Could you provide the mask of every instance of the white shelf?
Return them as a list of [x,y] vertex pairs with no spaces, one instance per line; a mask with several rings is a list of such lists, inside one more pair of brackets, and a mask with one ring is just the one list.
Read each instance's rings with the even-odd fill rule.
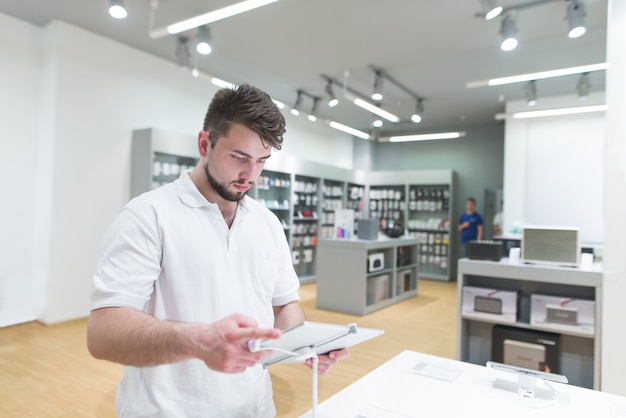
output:
[[[600,347],[602,280],[601,265],[595,265],[593,271],[586,271],[579,268],[532,264],[510,264],[507,258],[497,261],[461,259],[458,263],[458,303],[457,326],[457,359],[478,364],[482,364],[491,359],[491,333],[494,325],[499,324],[521,329],[555,333],[561,335],[560,373],[568,376],[571,384],[596,389],[600,387]],[[530,323],[530,298],[531,294],[547,294],[591,300],[595,301],[595,322],[592,332],[583,326],[544,323],[540,325]],[[491,317],[487,314],[476,316],[462,314],[463,286],[471,286],[520,292],[517,322],[500,321],[495,315]]]

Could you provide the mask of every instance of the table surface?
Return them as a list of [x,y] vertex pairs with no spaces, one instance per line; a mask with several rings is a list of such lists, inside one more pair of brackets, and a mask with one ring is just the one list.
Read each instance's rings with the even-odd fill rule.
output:
[[[551,388],[542,381],[537,381],[536,398],[520,398],[517,393],[517,374],[463,362],[410,351],[404,351],[343,390],[321,403],[317,409],[317,418],[371,418],[456,417],[496,418],[507,417],[581,417],[626,418],[626,397],[619,396],[565,384],[550,382]],[[311,410],[302,417],[312,417]],[[332,379],[332,372],[324,379]],[[557,392],[555,397],[551,392],[552,388]],[[421,373],[415,369],[417,365]]]

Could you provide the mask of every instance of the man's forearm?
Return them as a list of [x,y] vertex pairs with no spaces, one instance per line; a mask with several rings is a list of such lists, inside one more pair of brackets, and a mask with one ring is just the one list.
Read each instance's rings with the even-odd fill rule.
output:
[[88,322],[87,341],[89,350],[94,357],[137,367],[150,366],[178,362],[192,357],[192,339],[195,332],[193,324],[160,321],[149,315],[130,308],[104,308],[92,311]]

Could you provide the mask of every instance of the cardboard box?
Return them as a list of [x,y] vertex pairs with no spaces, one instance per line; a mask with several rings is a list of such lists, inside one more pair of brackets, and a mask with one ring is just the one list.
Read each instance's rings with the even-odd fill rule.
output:
[[486,319],[504,323],[516,323],[518,316],[518,296],[520,292],[467,286],[463,286],[462,307],[462,317],[476,319]]
[[595,335],[595,301],[559,296],[553,296],[538,294],[531,294],[531,312],[530,319],[531,325],[557,330],[582,333],[588,335]]

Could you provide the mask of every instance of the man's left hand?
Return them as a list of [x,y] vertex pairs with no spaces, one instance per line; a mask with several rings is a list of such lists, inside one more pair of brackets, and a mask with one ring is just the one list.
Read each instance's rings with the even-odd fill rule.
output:
[[[349,357],[349,351],[346,349],[341,349],[343,350],[332,351],[326,354],[320,355],[318,357],[319,361],[318,366],[318,375],[324,375],[339,361],[345,359]],[[308,359],[305,364],[309,367],[313,367],[313,359]]]

